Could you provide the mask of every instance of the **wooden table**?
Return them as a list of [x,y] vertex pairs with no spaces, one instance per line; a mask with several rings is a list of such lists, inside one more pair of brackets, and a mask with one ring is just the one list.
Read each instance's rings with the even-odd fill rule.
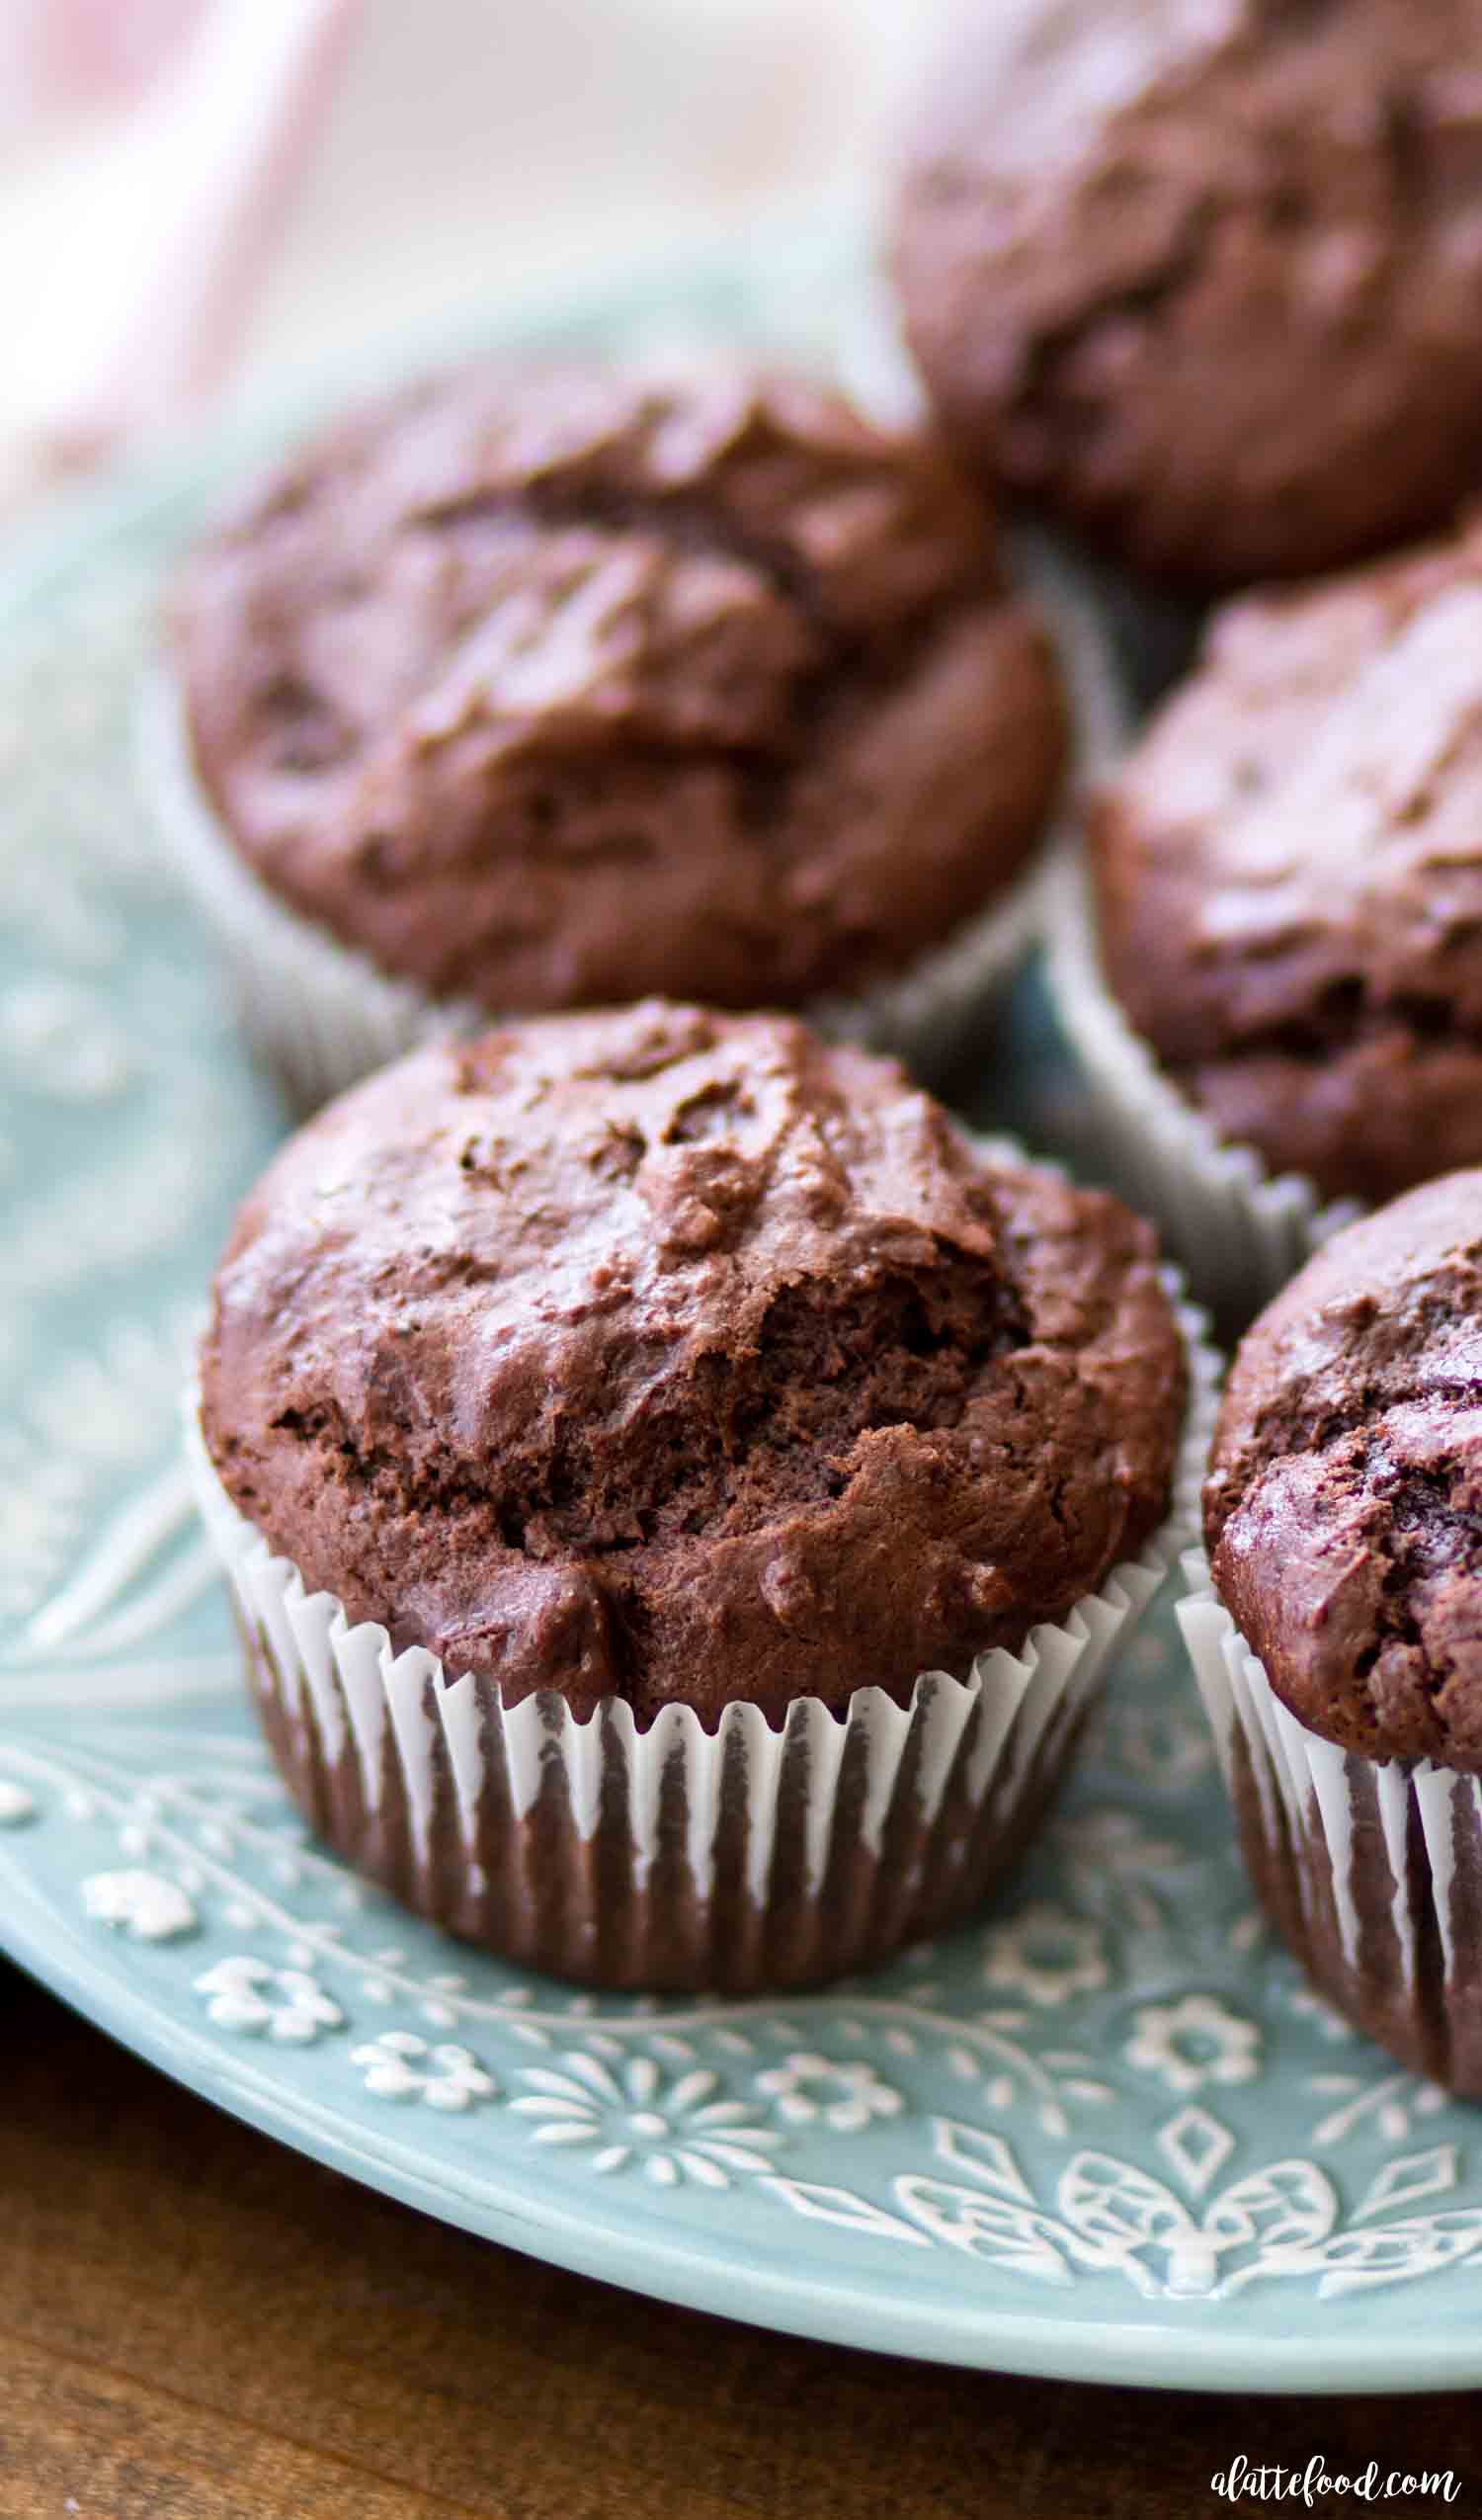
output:
[[1008,2380],[850,2354],[650,2304],[478,2241],[365,2191],[209,2108],[109,2042],[16,1973],[0,1968],[4,2086],[0,2117],[0,2513],[13,2520],[380,2520],[460,2513],[521,2520],[1166,2520],[1224,2510],[1209,2481],[1236,2452],[1291,2465],[1321,2450],[1332,2468],[1415,2461],[1457,2471],[1461,2511],[1482,2508],[1482,2406],[1464,2396],[1385,2401],[1224,2400]]

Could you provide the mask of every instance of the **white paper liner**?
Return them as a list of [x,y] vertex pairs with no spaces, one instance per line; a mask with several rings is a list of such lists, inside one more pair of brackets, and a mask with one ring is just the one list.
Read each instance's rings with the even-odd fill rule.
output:
[[1093,1105],[1098,1141],[1124,1197],[1159,1223],[1166,1245],[1185,1268],[1194,1292],[1221,1320],[1245,1320],[1280,1289],[1325,1239],[1360,1213],[1353,1201],[1325,1203],[1313,1182],[1295,1174],[1272,1175],[1256,1149],[1223,1141],[1209,1117],[1185,1098],[1159,1065],[1151,1048],[1134,1032],[1107,983],[1101,965],[1089,877],[1080,850],[1062,846],[1044,879],[1047,984],[1058,1022],[1075,1051]]
[[[498,1018],[466,1002],[439,1003],[413,982],[387,975],[365,954],[289,907],[258,877],[224,830],[195,772],[177,681],[162,662],[146,678],[138,711],[136,752],[143,793],[164,847],[226,953],[236,981],[244,1028],[256,1052],[281,1076],[299,1108],[311,1109],[374,1068],[438,1033],[484,1030]],[[857,996],[832,995],[802,1011],[828,1037],[901,1054],[924,1076],[943,1075],[961,1054],[1043,926],[1042,876],[1050,848],[1068,827],[1069,803],[1028,866],[993,902],[901,973]],[[1118,753],[1127,733],[1126,710],[1099,615],[1050,542],[1026,534],[1016,541],[1023,578],[1040,599],[1054,636],[1071,704],[1073,740],[1067,799]]]
[[528,1963],[604,1983],[728,1987],[813,1982],[881,1961],[903,1942],[965,1914],[1013,1860],[1054,1787],[1110,1657],[1159,1588],[1190,1532],[1213,1419],[1220,1361],[1204,1340],[1202,1316],[1180,1304],[1192,1381],[1169,1520],[1136,1559],[1121,1564],[1060,1624],[1036,1627],[1018,1655],[1000,1649],[978,1656],[966,1680],[923,1672],[904,1707],[876,1686],[858,1689],[841,1719],[815,1697],[798,1697],[778,1732],[753,1705],[731,1704],[711,1733],[689,1707],[671,1706],[640,1731],[626,1703],[611,1699],[579,1722],[556,1692],[537,1692],[509,1709],[471,1674],[453,1677],[426,1647],[394,1653],[383,1626],[351,1622],[333,1594],[309,1594],[292,1562],[276,1555],[225,1495],[200,1435],[196,1394],[188,1401],[187,1456],[201,1510],[233,1587],[265,1722],[290,1781],[323,1832],[412,1905]]
[[255,1052],[279,1074],[297,1106],[310,1110],[394,1056],[441,1033],[475,1030],[490,1020],[468,1004],[438,1005],[413,984],[380,972],[369,957],[293,911],[261,881],[224,834],[195,773],[177,686],[162,666],[146,678],[136,722],[137,758],[143,792],[168,856],[229,959],[244,1031]]
[[1182,1560],[1188,1592],[1177,1613],[1240,1824],[1244,1851],[1258,1888],[1316,1983],[1345,2013],[1413,2066],[1473,2095],[1482,2093],[1482,1779],[1424,1759],[1373,1760],[1336,1745],[1305,1727],[1277,1697],[1260,1660],[1214,1592],[1204,1552],[1194,1548]]

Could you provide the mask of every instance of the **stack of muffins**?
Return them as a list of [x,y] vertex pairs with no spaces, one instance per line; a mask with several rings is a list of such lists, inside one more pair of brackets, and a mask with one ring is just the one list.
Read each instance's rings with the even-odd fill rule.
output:
[[1316,1981],[1361,2026],[1456,2089],[1482,2093],[1482,537],[1464,502],[1482,492],[1482,13],[1476,0],[1238,0],[1080,7],[987,9],[948,63],[905,176],[894,245],[906,324],[946,430],[1000,489],[1039,501],[1137,584],[1217,602],[1195,663],[1090,803],[1084,852],[1065,870],[1050,923],[1050,985],[1118,1168],[1233,1330],[1274,1298],[1240,1342],[1203,1492],[1207,1560],[1194,1563],[1184,1625],[1226,1764],[1252,1878]]
[[[888,431],[800,377],[471,369],[392,397],[311,445],[196,553],[179,586],[149,740],[172,834],[237,962],[253,1034],[304,1103],[324,1099],[247,1202],[217,1277],[192,1443],[273,1749],[304,1810],[341,1851],[425,1914],[531,1964],[599,1985],[740,1988],[820,1982],[970,1912],[1033,1833],[1112,1651],[1174,1562],[1203,1471],[1205,1541],[1183,1616],[1257,1886],[1320,1985],[1398,2053],[1462,2090],[1482,2084],[1482,534],[1453,513],[1482,477],[1482,0],[1018,1],[979,10],[922,115],[895,206],[890,265],[932,420]],[[1053,991],[1123,1177],[1204,1294],[1243,1336],[1210,1454],[1215,1364],[1137,1215],[957,1126],[913,1078],[957,1044],[1041,924]],[[1197,662],[1089,798],[1046,884],[1035,866],[1074,737],[1051,635],[1000,565],[993,507],[1027,502],[1133,605],[1219,597]]]
[[422,1911],[526,1961],[609,1985],[748,1987],[827,1978],[969,1909],[1013,1860],[1055,1786],[1109,1652],[1171,1563],[1182,1430],[1206,1420],[1212,1378],[1158,1269],[1152,1233],[1116,1202],[968,1139],[901,1068],[836,1037],[904,1034],[918,1059],[989,990],[1024,943],[1032,857],[1063,776],[1068,714],[1050,637],[999,567],[990,510],[926,432],[883,432],[814,382],[743,373],[673,378],[487,368],[438,378],[342,425],[259,491],[191,560],[173,602],[173,671],[153,703],[176,830],[242,970],[257,1039],[303,1100],[347,1083],[407,1038],[422,1045],[331,1102],[288,1145],[245,1207],[217,1279],[194,1447],[208,1515],[232,1569],[268,1736],[304,1809],[341,1850]]

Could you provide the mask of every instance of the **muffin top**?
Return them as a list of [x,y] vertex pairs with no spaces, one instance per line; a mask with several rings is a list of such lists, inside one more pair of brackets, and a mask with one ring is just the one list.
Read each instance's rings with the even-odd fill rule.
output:
[[1147,1228],[1115,1201],[974,1149],[895,1063],[823,1044],[787,1017],[728,1018],[650,1001],[611,1015],[554,1017],[417,1051],[330,1106],[285,1147],[243,1209],[219,1271],[203,1361],[203,1430],[223,1484],[259,1533],[350,1613],[500,1684],[508,1700],[554,1688],[581,1714],[616,1693],[643,1720],[679,1700],[712,1722],[729,1700],[753,1700],[776,1722],[800,1693],[842,1709],[856,1686],[877,1683],[902,1702],[925,1667],[965,1673],[973,1654],[1061,1616],[1147,1538],[1164,1515],[1184,1398],[1183,1351]]
[[1241,1342],[1221,1411],[1204,1495],[1205,1530],[1215,1586],[1286,1705],[1309,1729],[1368,1757],[1423,1756],[1482,1774],[1482,1170],[1435,1180],[1335,1237],[1276,1299]]
[[995,479],[1047,502],[1145,569],[1205,586],[1327,568],[1441,522],[1482,474],[1482,0],[980,0],[923,108],[897,208],[894,263],[907,330],[942,419]]
[[1216,616],[1201,662],[1092,808],[1092,833],[1107,976],[1127,1013],[1182,1089],[1207,1110],[1226,1138],[1255,1144],[1273,1168],[1309,1174],[1326,1193],[1380,1201],[1438,1172],[1482,1159],[1482,520],[1449,542],[1297,593],[1259,595]]
[[876,430],[823,386],[745,373],[649,382],[602,371],[479,367],[429,380],[348,420],[301,454],[193,555],[172,614],[190,743],[206,794],[239,850],[278,894],[389,971],[502,1014],[623,1001],[651,989],[732,1005],[790,1003],[886,976],[986,905],[1023,865],[1052,801],[1066,746],[1063,705],[1052,650],[1032,612],[1005,590],[983,507],[925,439]]

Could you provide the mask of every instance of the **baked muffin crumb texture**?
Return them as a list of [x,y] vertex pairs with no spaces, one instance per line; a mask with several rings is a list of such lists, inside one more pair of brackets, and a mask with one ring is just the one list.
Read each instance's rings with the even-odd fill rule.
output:
[[709,372],[662,383],[599,370],[489,366],[430,379],[343,422],[287,465],[195,552],[176,591],[172,617],[189,735],[202,785],[229,840],[276,894],[385,971],[499,1014],[626,1001],[655,989],[723,1005],[793,1004],[891,975],[986,906],[1021,871],[1053,801],[1067,739],[1052,648],[1033,612],[1004,587],[986,510],[926,440],[874,429],[830,390],[796,379]]
[[1242,1341],[1221,1410],[1204,1496],[1205,1534],[1216,1587],[1279,1696],[1307,1727],[1369,1758],[1422,1757],[1482,1774],[1482,1171],[1432,1182],[1335,1238],[1280,1295]]
[[902,1698],[922,1668],[963,1671],[974,1653],[1063,1616],[1163,1520],[1184,1397],[1183,1351],[1148,1230],[1115,1201],[1023,1166],[985,1162],[894,1063],[825,1046],[788,1018],[727,1018],[652,1001],[615,1015],[550,1019],[417,1053],[333,1105],[284,1149],[244,1209],[220,1271],[203,1365],[205,1436],[229,1494],[272,1545],[350,1611],[499,1682],[509,1699],[556,1687],[582,1712],[608,1693],[627,1697],[642,1720],[677,1699],[712,1721],[730,1698],[753,1699],[778,1721],[798,1693],[838,1706],[870,1681]]
[[1091,836],[1106,974],[1122,1007],[1172,1077],[1231,1141],[1255,1144],[1273,1170],[1307,1174],[1325,1194],[1383,1201],[1431,1174],[1482,1160],[1482,518],[1444,542],[1299,591],[1252,595],[1216,615],[1198,670],[1170,700],[1092,808]]

